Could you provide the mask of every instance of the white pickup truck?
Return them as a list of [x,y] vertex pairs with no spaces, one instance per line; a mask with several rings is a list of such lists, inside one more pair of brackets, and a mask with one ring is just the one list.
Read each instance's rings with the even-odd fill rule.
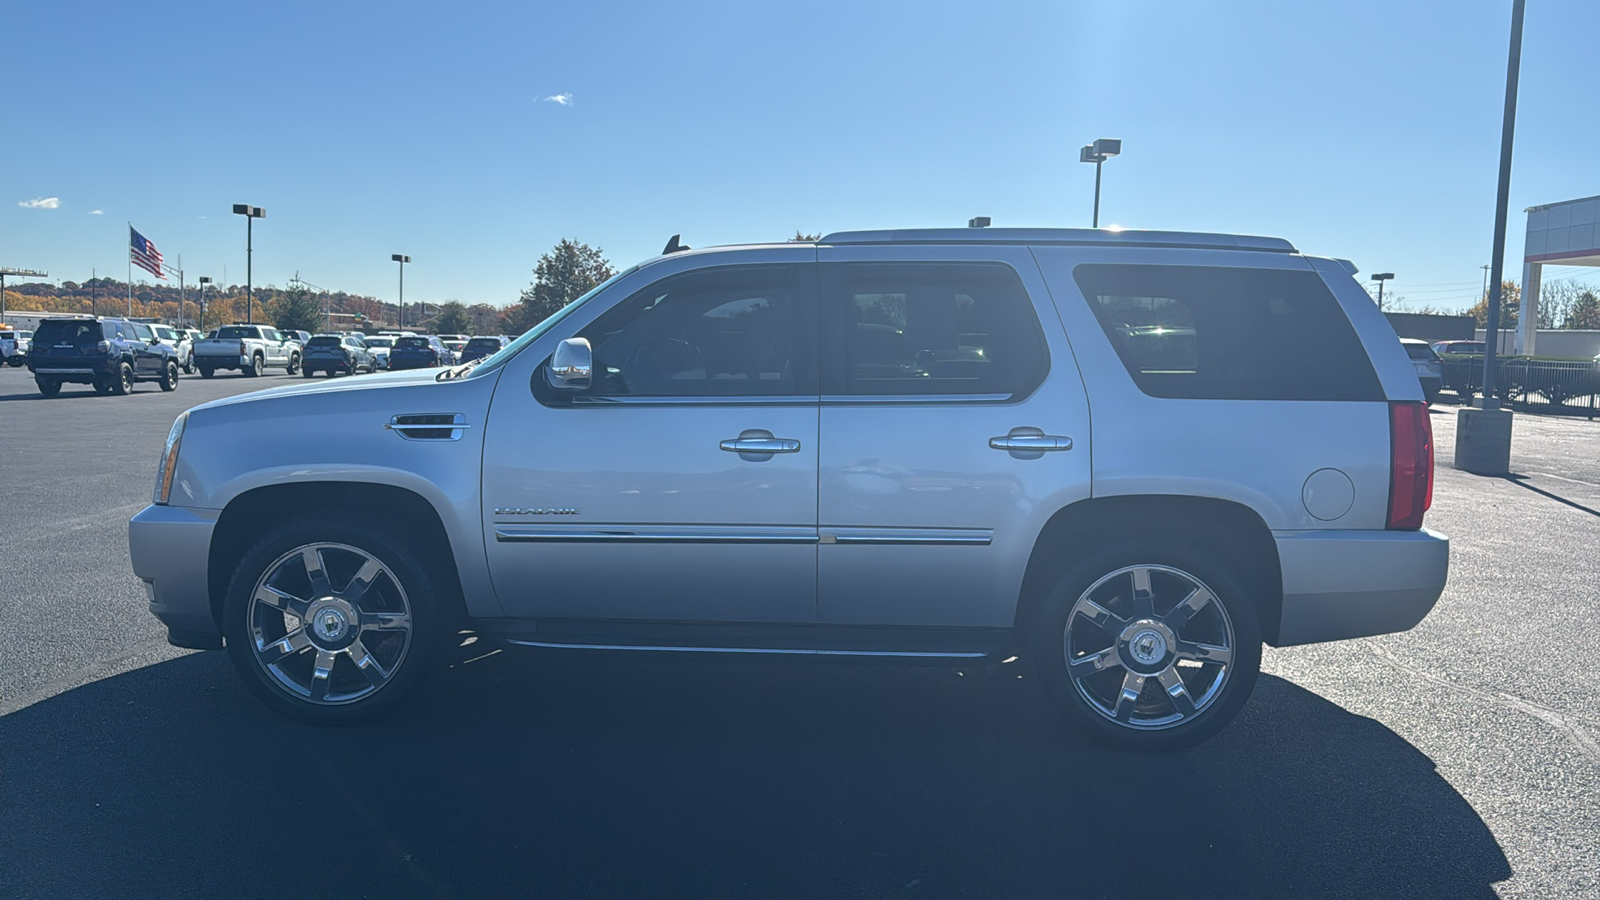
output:
[[302,346],[292,335],[267,326],[234,324],[219,328],[214,337],[198,342],[193,349],[194,364],[204,378],[211,378],[217,369],[234,369],[249,377],[260,377],[266,367],[282,366],[290,376],[298,371],[301,362]]

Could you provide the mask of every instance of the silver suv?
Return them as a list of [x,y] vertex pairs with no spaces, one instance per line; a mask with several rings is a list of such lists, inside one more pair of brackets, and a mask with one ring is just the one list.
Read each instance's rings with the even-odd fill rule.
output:
[[154,502],[130,523],[131,562],[175,645],[227,649],[246,684],[276,710],[317,723],[363,718],[390,710],[433,669],[462,626],[505,644],[542,648],[938,661],[965,666],[1022,657],[1070,715],[1098,737],[1140,749],[1188,745],[1215,733],[1243,707],[1256,680],[1262,642],[1283,646],[1407,630],[1432,608],[1447,581],[1448,539],[1421,528],[1433,486],[1431,432],[1418,378],[1391,327],[1341,261],[1306,257],[1278,238],[1147,232],[955,229],[837,233],[816,242],[674,251],[624,271],[485,360],[465,366],[263,391],[199,405],[175,421],[158,469]]

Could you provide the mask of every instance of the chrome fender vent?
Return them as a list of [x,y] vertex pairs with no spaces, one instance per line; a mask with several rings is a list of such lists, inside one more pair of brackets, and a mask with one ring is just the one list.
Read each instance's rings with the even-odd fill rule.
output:
[[420,441],[459,441],[468,425],[463,414],[433,413],[431,414],[405,414],[393,416],[385,426],[404,439]]

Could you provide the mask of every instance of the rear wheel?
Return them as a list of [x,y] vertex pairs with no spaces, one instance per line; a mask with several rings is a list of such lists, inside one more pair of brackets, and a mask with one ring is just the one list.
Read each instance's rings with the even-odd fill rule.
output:
[[243,369],[243,374],[248,377],[259,377],[263,374],[264,366],[264,358],[259,354],[252,357],[251,364]]
[[195,370],[195,364],[192,352],[186,355],[185,360],[182,367],[185,374],[193,374]]
[[213,377],[215,371],[212,367],[201,365],[197,367],[202,378],[206,378],[208,379]]
[[166,362],[159,384],[162,391],[169,392],[173,391],[177,388],[179,379],[179,368],[176,361],[170,360]]
[[315,724],[339,724],[362,721],[387,713],[418,685],[437,663],[446,631],[441,602],[426,572],[415,561],[418,554],[385,532],[357,522],[300,520],[277,528],[248,551],[235,570],[224,603],[224,626],[230,659],[250,690],[280,713]]
[[134,383],[133,369],[130,364],[124,362],[118,365],[117,373],[113,375],[110,385],[112,393],[118,395],[126,395],[132,392]]
[[1168,751],[1208,739],[1230,722],[1248,700],[1258,674],[1261,645],[1256,610],[1240,581],[1212,555],[1173,541],[1136,541],[1093,553],[1066,573],[1046,601],[1030,641],[1040,676],[1061,707],[1096,739],[1131,749]]
[[112,391],[112,383],[110,378],[96,377],[92,383],[93,388],[96,393],[102,395],[109,395]]
[[62,382],[54,378],[39,375],[36,379],[36,385],[43,396],[47,398],[53,398],[58,396],[61,390]]

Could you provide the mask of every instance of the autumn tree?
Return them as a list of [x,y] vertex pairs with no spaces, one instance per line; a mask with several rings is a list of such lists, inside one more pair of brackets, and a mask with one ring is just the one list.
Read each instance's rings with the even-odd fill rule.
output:
[[612,276],[615,271],[600,249],[569,239],[562,239],[552,250],[540,257],[536,266],[534,281],[522,293],[518,303],[506,313],[508,330],[513,333],[521,333],[533,327]]
[[[1514,282],[1507,280],[1502,283],[1501,296],[1501,311],[1498,325],[1501,330],[1513,330],[1517,326],[1520,304],[1520,289]],[[1479,302],[1466,311],[1466,315],[1474,316],[1478,327],[1486,329],[1489,298],[1486,294]]]

